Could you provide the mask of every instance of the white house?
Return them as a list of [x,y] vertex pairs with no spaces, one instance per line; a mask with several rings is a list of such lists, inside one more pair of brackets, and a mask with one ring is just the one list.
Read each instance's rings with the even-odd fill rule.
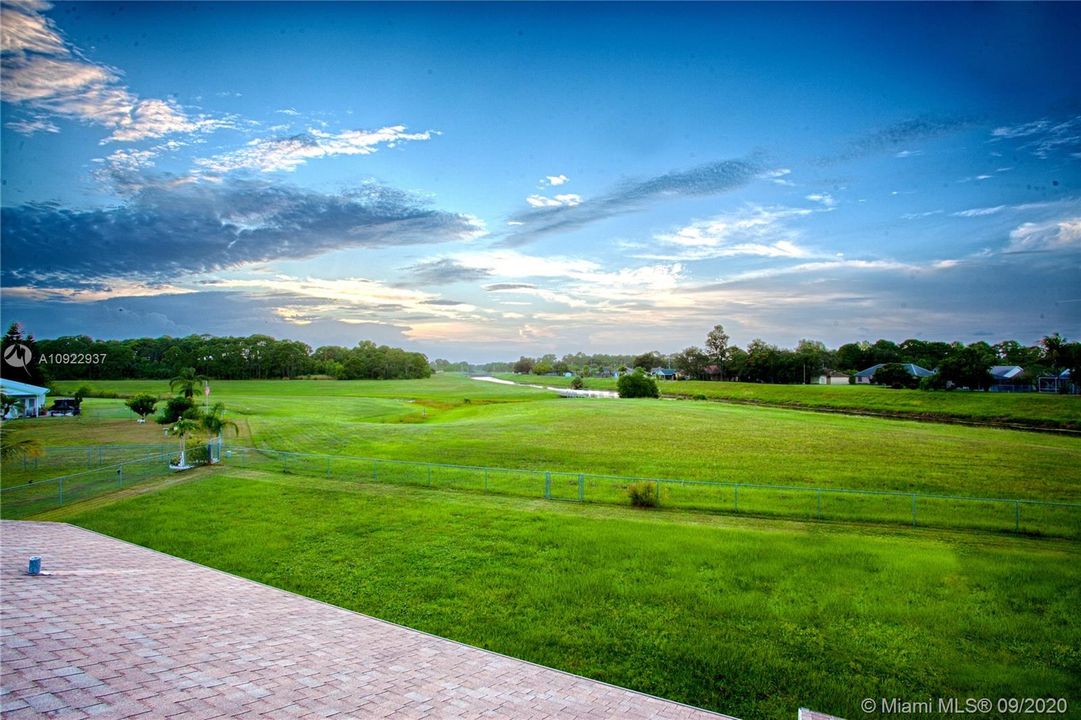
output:
[[828,371],[821,374],[816,380],[816,384],[828,385],[837,384],[846,385],[850,383],[848,374],[835,371]]
[[5,414],[5,419],[20,417],[35,417],[45,410],[46,396],[50,391],[46,388],[19,382],[4,378],[0,378],[0,392],[7,397],[15,399],[17,403]]

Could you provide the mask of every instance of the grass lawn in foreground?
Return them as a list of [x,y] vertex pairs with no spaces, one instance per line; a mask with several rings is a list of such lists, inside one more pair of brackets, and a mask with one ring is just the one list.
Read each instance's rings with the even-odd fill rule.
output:
[[301,478],[271,473],[231,471],[88,510],[66,518],[85,527],[388,620],[554,667],[746,718],[789,719],[801,705],[851,718],[865,717],[857,705],[863,697],[1068,697],[1074,704],[1081,695],[1081,622],[1081,551],[1071,542],[918,531],[890,532],[553,503]]
[[[241,443],[280,450],[514,468],[731,482],[881,490],[1074,502],[1081,501],[1081,439],[1043,434],[726,404],[677,401],[559,399],[541,391],[482,383],[450,375],[427,380],[342,383],[331,381],[281,381],[217,383],[212,398],[226,403],[227,415],[242,426]],[[88,436],[89,418],[33,420],[47,445],[77,444]],[[160,442],[160,426],[109,419],[125,438]],[[346,388],[379,396],[335,394]],[[121,400],[92,401],[119,404]]]

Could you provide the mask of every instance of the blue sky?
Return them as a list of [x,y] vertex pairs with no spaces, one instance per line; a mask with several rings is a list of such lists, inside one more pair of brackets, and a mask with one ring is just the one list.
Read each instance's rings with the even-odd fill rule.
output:
[[83,333],[101,337],[257,333],[349,346],[365,337],[454,359],[484,360],[547,352],[673,350],[700,343],[709,327],[722,322],[740,345],[758,337],[786,346],[805,336],[832,344],[881,337],[1033,342],[1049,332],[1081,336],[1081,101],[1081,7],[1071,4],[216,4],[22,2],[3,4],[2,167],[2,319],[22,321],[39,336]]

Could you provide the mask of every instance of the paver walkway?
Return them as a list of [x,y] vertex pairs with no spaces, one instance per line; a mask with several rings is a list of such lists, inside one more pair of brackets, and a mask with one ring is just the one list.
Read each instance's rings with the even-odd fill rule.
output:
[[[27,717],[102,718],[376,718],[650,718],[713,719],[724,717],[417,632],[64,524],[3,521],[0,526],[1,709],[5,720]],[[30,555],[40,555],[50,576],[30,577],[24,574]]]

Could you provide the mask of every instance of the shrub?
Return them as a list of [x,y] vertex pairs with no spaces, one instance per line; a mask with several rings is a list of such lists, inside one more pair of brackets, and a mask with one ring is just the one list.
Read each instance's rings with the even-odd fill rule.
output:
[[157,400],[155,396],[148,394],[137,394],[128,400],[125,405],[135,413],[143,418],[154,413]]
[[584,388],[584,383],[583,379],[579,376],[575,376],[571,382],[571,388],[573,389],[580,390]]
[[627,493],[632,505],[636,507],[657,507],[660,501],[659,497],[657,484],[653,482],[643,481],[632,483],[627,486]]
[[640,372],[626,374],[621,376],[618,381],[618,393],[621,398],[637,398],[642,397],[659,398],[659,391],[655,380],[651,377],[647,376]]
[[693,396],[693,400],[703,401],[707,400],[707,397],[703,394],[697,394]]
[[193,399],[182,396],[177,396],[166,401],[166,404],[161,413],[156,419],[157,423],[165,425],[171,425],[191,411],[194,407]]

